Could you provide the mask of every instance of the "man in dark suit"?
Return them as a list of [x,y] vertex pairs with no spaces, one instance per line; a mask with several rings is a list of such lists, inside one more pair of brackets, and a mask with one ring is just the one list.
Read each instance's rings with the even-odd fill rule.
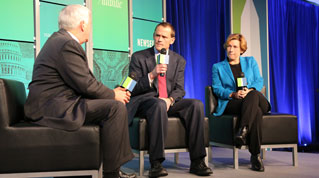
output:
[[[132,93],[131,101],[127,105],[129,116],[129,124],[135,116],[143,117],[147,118],[149,139],[149,149],[151,168],[149,172],[149,177],[156,177],[168,175],[167,171],[163,168],[161,163],[165,160],[164,150],[164,146],[167,129],[167,121],[169,116],[179,117],[183,122],[187,132],[189,149],[191,162],[190,172],[199,175],[210,175],[213,171],[207,166],[204,161],[206,154],[204,142],[204,132],[203,127],[204,113],[203,104],[201,101],[193,99],[183,99],[185,94],[184,87],[184,70],[186,62],[183,57],[169,49],[169,46],[175,42],[175,30],[171,24],[164,22],[157,25],[153,37],[155,42],[155,46],[151,48],[136,52],[132,56],[129,69],[129,73],[135,75],[138,81]],[[156,59],[162,48],[166,49],[169,59],[169,64],[156,64]],[[159,75],[164,73],[164,77]]]
[[129,140],[127,121],[127,111],[125,105],[130,99],[130,93],[126,92],[125,89],[117,88],[113,90],[108,88],[96,80],[89,68],[87,58],[81,44],[88,41],[89,36],[91,32],[91,11],[82,5],[71,5],[66,7],[60,12],[59,19],[59,31],[54,33],[47,41],[41,50],[35,62],[33,72],[32,81],[29,86],[29,94],[25,106],[25,114],[27,118],[37,124],[67,131],[74,131],[80,128],[84,123],[93,124],[97,124],[101,126],[101,140],[103,159],[103,165],[104,177],[110,178],[127,177],[136,177],[136,175],[127,175],[120,171],[120,166],[133,158]]

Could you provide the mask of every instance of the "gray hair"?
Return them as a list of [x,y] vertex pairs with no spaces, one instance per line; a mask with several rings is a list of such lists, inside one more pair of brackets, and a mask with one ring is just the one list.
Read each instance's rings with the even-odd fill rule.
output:
[[59,15],[58,22],[59,25],[59,29],[71,30],[77,27],[81,21],[83,21],[87,24],[89,21],[89,20],[91,13],[89,9],[88,8],[78,4],[73,4],[75,5],[69,5],[62,9]]

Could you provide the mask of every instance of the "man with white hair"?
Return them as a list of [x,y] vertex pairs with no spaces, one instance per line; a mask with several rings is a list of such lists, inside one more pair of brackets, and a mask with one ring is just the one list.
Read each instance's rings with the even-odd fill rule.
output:
[[96,124],[101,126],[101,140],[103,159],[103,165],[104,177],[110,178],[127,177],[136,177],[135,174],[126,174],[120,171],[120,166],[132,159],[134,156],[131,150],[128,131],[127,111],[125,105],[130,99],[130,93],[119,87],[112,90],[108,88],[96,80],[89,68],[86,55],[81,45],[88,41],[91,30],[91,13],[89,9],[80,5],[68,5],[60,12],[59,19],[59,31],[54,33],[47,41],[41,50],[35,62],[33,72],[32,81],[29,85],[29,95],[25,104],[25,114],[27,118],[37,124],[58,129],[69,131],[74,131],[80,128],[84,124]]

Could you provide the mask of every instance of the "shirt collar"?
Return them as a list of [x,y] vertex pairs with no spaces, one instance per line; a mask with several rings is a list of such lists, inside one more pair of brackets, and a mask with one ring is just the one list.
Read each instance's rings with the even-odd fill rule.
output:
[[73,39],[79,43],[79,41],[76,36],[71,33],[72,32],[67,31]]
[[[154,51],[155,55],[158,55],[160,53],[155,47],[154,45]],[[166,55],[168,55],[169,49],[166,51]]]

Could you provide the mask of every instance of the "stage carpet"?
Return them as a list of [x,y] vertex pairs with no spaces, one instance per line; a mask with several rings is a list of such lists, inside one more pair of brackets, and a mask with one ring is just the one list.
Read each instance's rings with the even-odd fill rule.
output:
[[[319,178],[319,154],[315,153],[304,153],[298,152],[298,167],[294,167],[292,164],[292,153],[287,151],[267,151],[264,161],[265,168],[265,172],[255,172],[250,169],[250,155],[248,150],[239,150],[239,169],[234,169],[232,159],[232,150],[226,148],[212,147],[212,158],[209,162],[209,166],[212,168],[214,173],[210,177],[223,178]],[[166,154],[166,159],[162,165],[167,169],[168,173],[167,178],[192,178],[199,177],[188,173],[190,162],[188,153],[180,153],[179,160],[180,160],[178,164],[174,164],[174,154]],[[138,172],[138,167],[139,163],[136,156],[133,160],[122,166],[122,170],[129,172]],[[150,167],[150,164],[148,160],[148,156],[145,156],[145,168],[144,175],[139,178],[148,177],[148,171]]]

